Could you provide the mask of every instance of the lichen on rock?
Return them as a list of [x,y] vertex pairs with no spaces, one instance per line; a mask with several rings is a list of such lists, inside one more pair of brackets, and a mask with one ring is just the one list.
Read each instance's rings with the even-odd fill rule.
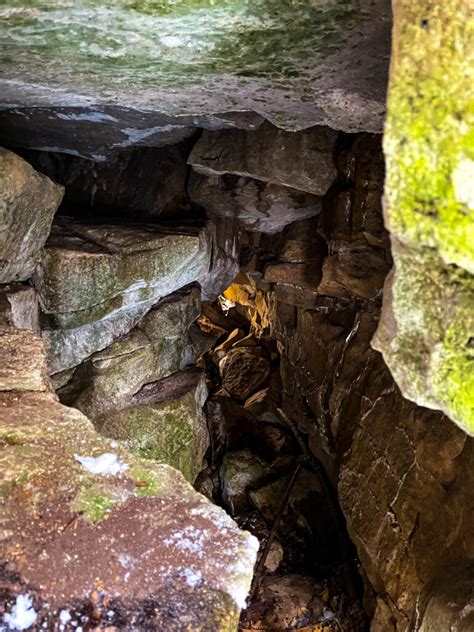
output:
[[384,144],[387,165],[385,221],[391,234],[394,269],[386,284],[382,321],[373,344],[380,351],[405,396],[424,406],[441,410],[468,433],[474,434],[474,209],[472,191],[474,148],[474,94],[473,90],[474,32],[471,6],[462,0],[454,0],[438,3],[398,0],[394,5],[394,39]]

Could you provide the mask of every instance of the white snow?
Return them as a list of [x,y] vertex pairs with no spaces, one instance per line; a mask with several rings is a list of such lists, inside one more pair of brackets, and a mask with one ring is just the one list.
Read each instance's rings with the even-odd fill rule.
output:
[[133,566],[136,560],[133,556],[122,553],[120,553],[117,558],[120,564],[125,568]]
[[128,465],[124,463],[120,463],[116,454],[110,453],[105,453],[97,457],[74,455],[75,460],[79,462],[87,471],[93,474],[104,475],[115,475],[128,469]]
[[186,568],[182,571],[186,579],[187,584],[191,587],[195,587],[202,579],[202,574],[198,571],[196,571],[190,568]]
[[59,617],[61,624],[67,624],[71,619],[72,618],[70,614],[67,610],[61,610],[59,614]]
[[28,595],[19,594],[16,599],[16,602],[12,609],[11,613],[6,613],[3,620],[12,630],[25,630],[34,624],[37,618],[37,614],[33,607],[33,599]]

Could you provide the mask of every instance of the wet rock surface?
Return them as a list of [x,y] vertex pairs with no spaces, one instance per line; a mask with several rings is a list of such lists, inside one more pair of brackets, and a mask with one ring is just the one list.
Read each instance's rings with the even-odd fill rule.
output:
[[[103,627],[182,630],[188,627],[215,630],[234,628],[249,587],[257,545],[256,539],[240,531],[226,514],[194,491],[174,469],[132,456],[119,445],[98,435],[89,421],[77,410],[63,406],[51,392],[8,392],[1,390],[0,401],[2,420],[0,437],[2,526],[2,554],[1,589],[3,623],[9,629],[42,628],[53,629],[68,622],[74,627]],[[46,359],[39,339],[32,332],[22,332],[28,339],[17,350],[39,344],[37,355],[45,367]],[[1,345],[2,365],[9,349]],[[1,388],[9,388],[9,382],[0,381]]]

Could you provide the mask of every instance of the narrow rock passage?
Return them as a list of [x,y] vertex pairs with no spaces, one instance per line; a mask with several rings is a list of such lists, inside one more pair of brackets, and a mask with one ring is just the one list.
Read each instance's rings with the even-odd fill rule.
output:
[[241,614],[240,631],[337,630],[360,632],[367,629],[367,619],[361,604],[362,585],[357,573],[357,558],[346,530],[343,517],[337,505],[337,497],[321,464],[310,452],[302,435],[282,410],[282,384],[278,346],[271,336],[268,307],[269,293],[258,290],[251,276],[241,272],[235,281],[216,302],[203,303],[201,315],[196,322],[212,346],[197,362],[205,369],[209,396],[205,408],[210,438],[209,466],[199,475],[194,487],[227,510],[240,526],[257,536],[261,544],[248,608]]

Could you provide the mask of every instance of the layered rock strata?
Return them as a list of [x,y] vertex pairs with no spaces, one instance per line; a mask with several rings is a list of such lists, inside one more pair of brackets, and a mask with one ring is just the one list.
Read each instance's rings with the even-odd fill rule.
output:
[[[383,159],[378,138],[365,136],[338,155],[339,176],[345,184],[342,191],[325,199],[321,216],[289,226],[280,238],[254,240],[254,253],[248,265],[247,280],[240,278],[231,295],[249,314],[266,313],[281,353],[282,409],[312,454],[323,464],[337,490],[351,538],[356,545],[366,583],[366,607],[372,616],[372,630],[407,632],[420,623],[426,605],[426,621],[432,621],[434,608],[445,598],[439,594],[439,577],[457,577],[457,568],[471,558],[474,544],[469,526],[472,522],[472,440],[440,413],[421,408],[403,398],[382,359],[370,346],[379,319],[383,281],[391,263],[382,217]],[[462,620],[460,605],[442,616],[449,620]],[[438,586],[430,593],[431,581]]]
[[[51,374],[72,368],[96,352],[110,345],[115,338],[127,334],[160,299],[193,282],[200,281],[212,292],[212,267],[210,243],[213,239],[212,228],[199,230],[195,228],[169,231],[153,225],[139,225],[127,226],[111,224],[89,225],[61,218],[60,224],[54,226],[34,279],[39,295],[42,314],[42,335],[47,347]],[[225,283],[226,264],[219,269],[219,284]],[[213,259],[219,260],[219,252]]]

